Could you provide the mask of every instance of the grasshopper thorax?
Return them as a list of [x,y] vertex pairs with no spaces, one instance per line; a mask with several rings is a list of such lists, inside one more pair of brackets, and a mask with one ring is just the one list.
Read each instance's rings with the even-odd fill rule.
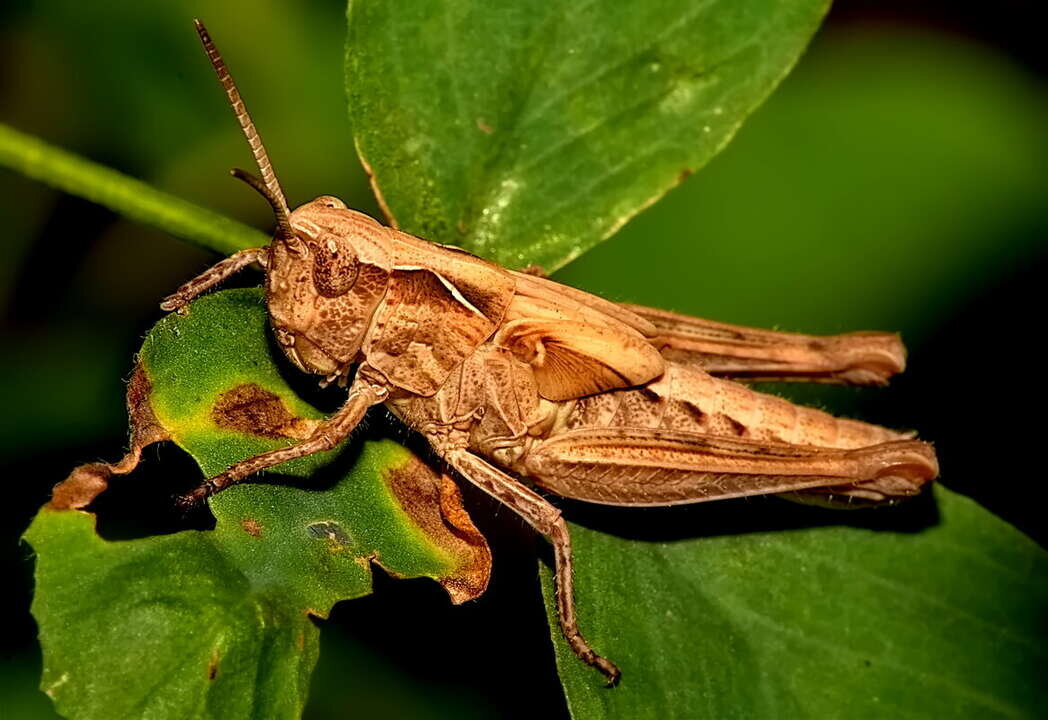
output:
[[357,360],[373,314],[386,292],[392,270],[387,229],[367,215],[349,209],[337,198],[322,196],[290,213],[291,237],[281,237],[279,233],[270,247],[267,268],[267,300],[270,317],[279,343],[290,360],[303,371],[330,376],[342,373]]

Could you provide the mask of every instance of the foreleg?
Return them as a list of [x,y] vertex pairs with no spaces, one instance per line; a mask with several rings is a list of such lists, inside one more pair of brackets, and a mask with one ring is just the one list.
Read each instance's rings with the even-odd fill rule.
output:
[[370,407],[384,401],[389,393],[385,387],[361,378],[359,371],[357,379],[351,387],[346,401],[340,409],[319,425],[310,437],[295,445],[266,452],[239,462],[230,467],[227,471],[206,480],[197,488],[181,498],[181,505],[192,505],[232,485],[257,472],[291,460],[332,449],[346,439],[361,421]]
[[264,248],[252,248],[239,251],[215,264],[196,277],[184,284],[163,300],[160,306],[162,310],[167,311],[179,310],[203,293],[254,262],[264,265],[268,257],[268,251]]

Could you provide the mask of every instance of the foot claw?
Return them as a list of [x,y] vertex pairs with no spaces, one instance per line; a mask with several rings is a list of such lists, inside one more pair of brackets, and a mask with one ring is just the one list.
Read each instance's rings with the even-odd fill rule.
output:
[[203,501],[213,493],[209,484],[205,483],[199,487],[183,495],[176,497],[175,502],[176,506],[183,511],[187,512],[195,508]]
[[174,501],[177,508],[183,512],[188,512],[195,508],[198,503],[198,499],[192,494],[185,494],[180,496],[176,496]]
[[606,678],[605,687],[610,688],[615,687],[619,682],[621,678],[621,672],[615,664],[602,657],[598,656],[593,659],[593,664],[600,672],[604,674]]

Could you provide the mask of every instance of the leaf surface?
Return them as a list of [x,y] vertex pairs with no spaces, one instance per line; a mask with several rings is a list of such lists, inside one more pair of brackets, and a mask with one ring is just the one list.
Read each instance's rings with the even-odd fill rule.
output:
[[[992,303],[969,305],[1009,267],[1031,261],[1044,224],[1045,148],[1046,108],[1042,91],[998,57],[953,39],[887,30],[841,34],[818,45],[718,160],[615,237],[557,275],[560,280],[618,298],[723,320],[812,333],[875,329],[903,330],[912,365],[886,389],[789,388],[789,392],[842,414],[913,429],[936,444],[947,486],[1007,499],[999,504],[1039,528],[1036,508],[1020,511],[1040,481],[1024,453],[993,451],[1037,443],[1037,423],[975,423],[958,409],[973,390],[969,355],[984,335],[1015,337]],[[1044,550],[969,499],[940,490],[937,516],[928,508],[883,508],[866,518],[846,512],[810,511],[772,500],[714,504],[679,513],[644,510],[587,516],[582,508],[568,508],[577,542],[581,624],[599,650],[624,666],[623,683],[616,691],[604,691],[595,672],[571,664],[554,629],[561,672],[575,718],[665,717],[651,708],[688,718],[757,717],[824,718],[1040,717],[1043,703],[1046,566]],[[992,392],[978,404],[981,417],[1022,418],[1028,410],[1026,396]],[[995,378],[994,361],[988,358],[979,371]]]
[[[281,465],[275,471],[300,485],[247,484],[212,498],[216,529],[118,541],[105,540],[95,532],[95,516],[77,509],[99,492],[108,476],[98,464],[79,469],[39,514],[26,535],[37,555],[37,589],[33,605],[46,661],[42,687],[70,718],[294,718],[300,715],[317,655],[318,631],[311,617],[325,617],[335,602],[370,593],[372,560],[396,576],[437,578],[459,602],[480,593],[486,583],[489,558],[486,543],[468,521],[444,511],[461,509],[456,491],[402,447],[388,440],[341,450],[359,455],[347,472],[328,467],[340,450]],[[129,400],[136,425],[135,456],[147,442],[169,437],[191,454],[207,475],[309,431],[323,415],[294,396],[269,356],[262,293],[257,290],[233,290],[196,301],[187,316],[169,315],[154,328],[144,344]],[[128,472],[118,464],[110,472]]]
[[[782,501],[716,503],[679,512],[660,510],[639,519],[652,533],[622,538],[573,524],[581,624],[594,646],[621,665],[624,681],[612,692],[602,687],[600,676],[577,660],[557,632],[554,636],[559,671],[574,718],[698,718],[955,717],[1037,717],[1048,655],[1039,639],[1046,629],[1048,557],[1036,544],[968,499],[942,489],[936,493],[939,516],[901,528],[882,511],[844,513],[794,507]],[[543,571],[550,623],[556,622],[551,600],[551,572]]]
[[356,0],[349,5],[347,88],[358,150],[388,211],[402,229],[437,242],[454,243],[512,268],[535,263],[551,272],[607,237],[716,154],[792,66],[814,32],[829,4],[823,0],[713,0],[697,3],[678,0],[558,2],[506,0],[479,3],[460,0],[410,4]]
[[[544,569],[550,625],[569,706],[575,719],[631,718],[1035,716],[1047,657],[1037,640],[1044,632],[1046,554],[1026,537],[967,499],[940,489],[937,508],[920,505],[868,516],[813,511],[772,500],[752,500],[685,509],[597,511],[565,503],[576,545],[579,621],[595,648],[623,666],[623,684],[613,691],[566,649],[553,614],[549,571]],[[725,319],[773,324],[785,316],[797,330],[847,331],[867,327],[918,327],[949,277],[983,266],[997,250],[990,225],[1013,186],[973,192],[983,160],[1004,163],[1022,191],[1013,202],[1024,206],[1036,187],[1028,160],[1000,142],[934,127],[945,116],[980,117],[979,128],[1009,127],[1014,117],[993,117],[995,102],[975,102],[914,72],[928,57],[902,58],[877,38],[849,54],[842,42],[785,105],[787,113],[765,119],[750,150],[731,150],[720,163],[597,251],[563,273],[572,283],[627,299]],[[594,130],[574,143],[570,112],[535,126],[534,98],[555,97],[564,109],[587,91],[557,97],[559,74],[544,74],[546,59],[572,68],[574,59],[533,53],[536,44],[585,43],[602,33],[600,20],[574,28],[570,6],[563,26],[540,26],[544,15],[485,25],[495,9],[463,10],[453,3],[395,13],[368,1],[352,5],[348,75],[358,146],[388,207],[405,229],[442,241],[455,242],[511,265],[556,267],[603,237],[622,206],[641,207],[602,172],[650,148],[653,135],[635,131],[644,118],[615,119],[634,124],[627,141],[596,146],[607,126],[601,104],[586,106]],[[469,67],[421,88],[405,67],[440,53]],[[497,100],[502,62],[528,69],[523,110]],[[608,82],[589,87],[613,94],[620,109],[646,96],[631,85]],[[622,36],[658,37],[657,28],[619,20]],[[501,129],[510,133],[543,132],[489,152]],[[704,123],[712,104],[688,109],[693,128]],[[481,57],[471,54],[491,37],[506,48]],[[955,170],[946,181],[929,183],[947,160]],[[964,253],[957,247],[959,208],[965,215]],[[851,175],[835,159],[844,152],[855,159]],[[960,54],[965,75],[978,64]],[[590,142],[595,165],[580,159]],[[641,117],[651,108],[640,103],[629,110]],[[937,102],[962,109],[944,116]],[[528,174],[557,169],[539,182]],[[490,122],[507,116],[524,122]],[[564,134],[551,139],[557,121]]]

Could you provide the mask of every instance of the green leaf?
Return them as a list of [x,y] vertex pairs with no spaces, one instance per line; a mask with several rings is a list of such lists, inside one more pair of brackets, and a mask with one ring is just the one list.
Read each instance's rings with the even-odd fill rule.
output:
[[[623,666],[623,684],[613,691],[602,688],[602,677],[568,653],[549,609],[559,666],[573,717],[833,717],[1033,715],[1046,657],[1036,641],[1043,633],[1045,555],[1026,538],[969,500],[939,490],[941,518],[899,534],[888,527],[903,511],[884,511],[870,528],[843,526],[857,518],[802,510],[772,500],[717,504],[685,511],[623,510],[618,523],[574,523],[579,622],[595,648]],[[730,151],[712,168],[563,275],[568,281],[620,297],[736,321],[781,322],[806,331],[842,331],[870,326],[920,328],[962,266],[970,274],[1017,253],[1015,245],[998,252],[999,224],[1011,209],[1028,207],[1043,183],[1027,148],[1044,139],[1035,122],[1013,113],[1033,92],[1007,84],[959,53],[947,53],[968,83],[974,69],[999,91],[978,99],[941,82],[943,67],[917,72],[946,47],[904,57],[899,45],[874,36],[855,56],[846,51],[859,40],[839,44],[786,107],[784,122],[770,117],[753,134],[756,146]],[[518,194],[484,195],[522,145],[492,156],[467,126],[490,98],[478,79],[508,63],[541,78],[524,39],[487,24],[489,8],[424,16],[418,8],[397,13],[359,1],[351,7],[348,76],[358,142],[384,200],[406,229],[443,241],[459,242],[512,265],[555,264],[544,229],[514,213],[539,188],[558,188],[538,211],[554,210],[573,222],[575,205],[559,204],[565,183],[581,187],[600,174],[578,162],[567,174],[517,186]],[[450,76],[415,78],[409,63],[443,52],[439,67],[484,46],[490,37],[505,47]],[[670,544],[639,535],[632,524],[667,524],[684,517]],[[619,199],[609,194],[590,216],[599,229]],[[543,37],[552,46],[573,35],[546,28]],[[534,28],[527,18],[504,23],[522,35]],[[371,73],[388,84],[370,97]],[[558,76],[533,82],[539,97]],[[602,234],[577,233],[583,249]],[[952,117],[979,118],[972,126],[947,122]],[[651,136],[639,133],[630,140],[642,148]],[[500,251],[484,246],[487,239],[506,243]],[[428,129],[449,108],[439,132]],[[689,115],[697,126],[706,107]],[[1003,182],[987,189],[987,176]],[[413,98],[429,98],[424,110]]]
[[[37,555],[34,608],[45,658],[42,686],[62,713],[72,718],[294,718],[300,715],[317,655],[318,631],[311,617],[325,617],[335,602],[367,594],[371,587],[370,562],[377,562],[395,576],[437,578],[459,601],[479,594],[487,580],[487,545],[471,525],[454,525],[441,511],[447,488],[419,460],[393,441],[365,443],[351,469],[328,487],[249,484],[233,488],[211,500],[216,529],[114,542],[97,535],[91,514],[68,509],[86,479],[105,477],[97,465],[80,468],[38,515],[26,535]],[[261,291],[236,289],[194,302],[186,316],[171,315],[162,320],[146,339],[129,399],[136,430],[135,450],[164,434],[190,452],[207,475],[266,449],[285,445],[297,434],[309,431],[322,416],[291,393],[269,354]],[[333,458],[337,450],[279,466],[281,475],[310,477]]]
[[50,145],[36,138],[0,124],[0,164],[35,179],[102,205],[131,219],[163,230],[201,247],[228,254],[244,248],[266,246],[270,239],[260,232],[228,218],[161,191],[143,182]]
[[559,273],[556,279],[625,300],[731,322],[815,332],[885,329],[901,331],[910,348],[960,311],[957,307],[1044,248],[1048,178],[1048,100],[1041,85],[995,53],[950,37],[886,30],[826,34],[716,161],[588,255]]
[[[943,38],[883,31],[829,38],[817,46],[715,163],[556,278],[612,296],[723,320],[817,332],[902,328],[913,367],[889,388],[854,392],[829,387],[817,397],[832,406],[878,402],[883,422],[916,429],[937,443],[946,484],[1004,485],[1025,498],[1022,459],[987,459],[986,448],[1023,444],[1013,424],[971,428],[949,400],[970,390],[966,368],[929,367],[929,333],[952,333],[958,346],[981,328],[957,326],[958,306],[1036,249],[1043,225],[1047,112],[1042,89],[987,51]],[[690,511],[623,510],[616,523],[575,524],[580,624],[598,649],[624,666],[623,683],[612,692],[600,688],[600,676],[566,655],[555,629],[561,673],[575,718],[624,717],[982,717],[1043,715],[1046,554],[1015,530],[967,499],[939,490],[941,524],[899,535],[886,526],[909,507],[877,510],[875,531],[844,527],[754,533],[768,527],[854,523],[851,513],[809,513],[779,502],[717,503]],[[629,528],[675,521],[682,528],[679,543],[659,544]],[[979,404],[984,417],[1016,417],[1021,409],[1006,395]],[[711,526],[742,535],[709,537]],[[992,461],[995,473],[971,476]]]
[[536,263],[552,271],[604,239],[717,153],[796,61],[826,11],[826,0],[749,0],[551,3],[535,1],[391,3],[374,0],[350,2],[347,75],[350,110],[360,157],[370,169],[379,195],[401,228],[434,241],[457,244],[510,267]]
[[[658,541],[620,538],[573,525],[581,622],[594,646],[621,665],[624,681],[613,692],[601,687],[601,678],[577,660],[558,633],[554,633],[559,670],[574,718],[713,718],[1038,717],[1043,703],[1043,674],[1048,658],[1044,643],[1048,558],[1031,540],[964,497],[939,489],[939,522],[914,532],[894,532],[884,527],[821,527],[751,532],[754,518],[781,510],[784,516],[819,523],[818,513],[775,501],[722,503],[689,509],[675,521],[694,529],[678,540]],[[703,537],[710,527],[729,528],[728,534]],[[662,527],[675,523],[668,511],[660,511]],[[556,622],[552,602],[546,601],[551,624]],[[550,598],[550,572],[544,571],[544,583]]]

